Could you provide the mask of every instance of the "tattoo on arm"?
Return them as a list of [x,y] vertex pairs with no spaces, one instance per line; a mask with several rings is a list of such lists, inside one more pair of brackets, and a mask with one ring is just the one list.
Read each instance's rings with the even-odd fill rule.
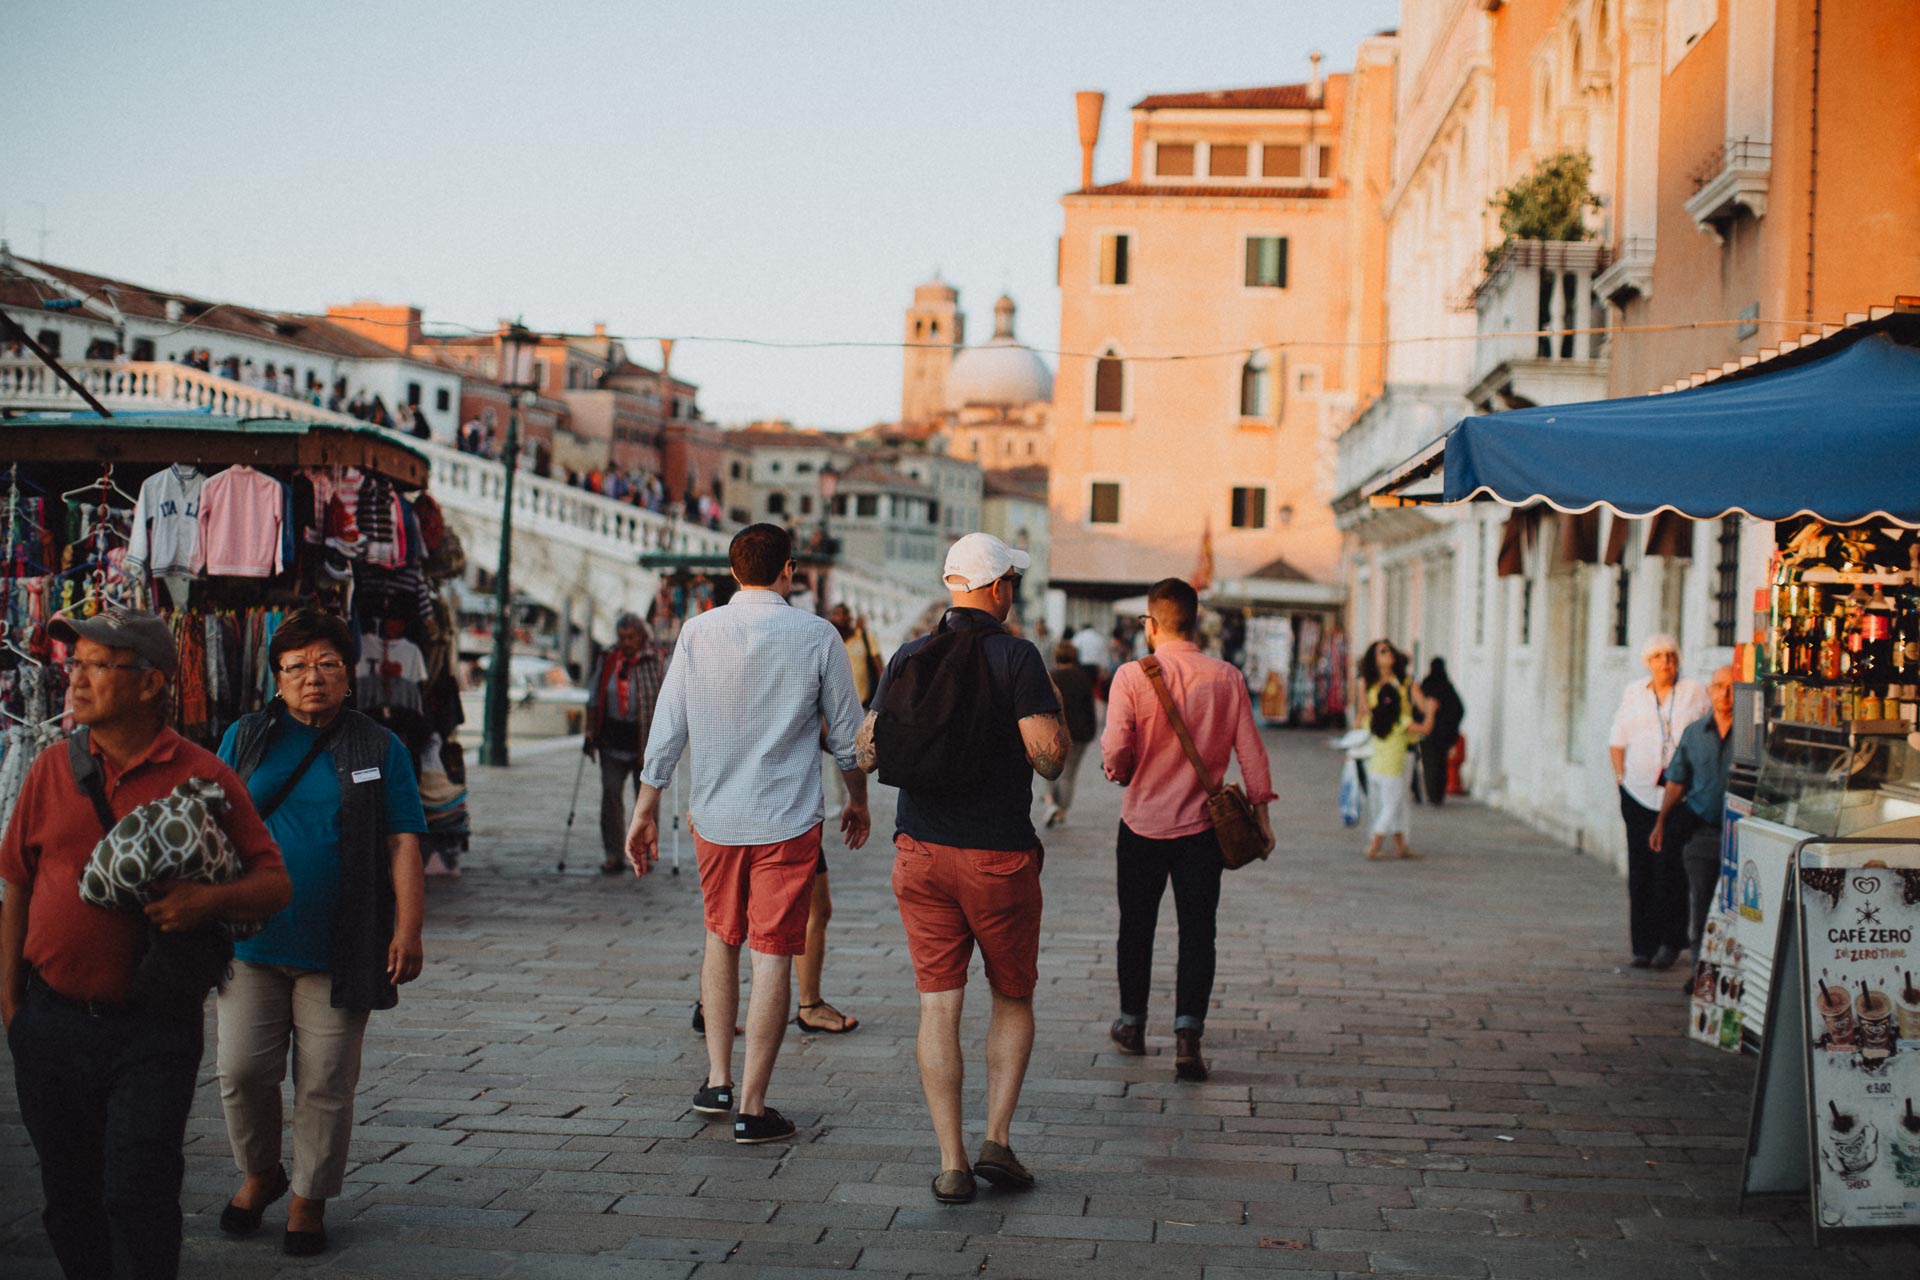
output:
[[1029,761],[1036,773],[1048,780],[1057,779],[1064,770],[1071,740],[1062,714],[1055,713],[1025,717],[1019,722]]
[[873,772],[877,766],[877,752],[874,737],[877,720],[877,712],[869,709],[856,736],[855,749],[857,766],[862,772],[869,773]]

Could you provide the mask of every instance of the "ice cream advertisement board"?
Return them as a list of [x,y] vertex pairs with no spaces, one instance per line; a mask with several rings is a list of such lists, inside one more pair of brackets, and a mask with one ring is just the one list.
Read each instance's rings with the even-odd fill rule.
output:
[[[1801,955],[1806,969],[1800,992],[1809,1053],[1808,1078],[1816,1207],[1821,1228],[1920,1226],[1920,866],[1887,865],[1896,851],[1883,848],[1871,854],[1811,847],[1802,851],[1796,872]],[[1899,849],[1897,861],[1913,863],[1915,850]]]

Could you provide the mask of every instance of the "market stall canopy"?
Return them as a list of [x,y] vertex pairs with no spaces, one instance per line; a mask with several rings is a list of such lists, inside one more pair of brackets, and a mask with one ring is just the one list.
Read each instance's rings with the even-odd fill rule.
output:
[[[1736,512],[1767,521],[1808,514],[1836,524],[1877,519],[1920,528],[1920,314],[1897,312],[1845,328],[1784,354],[1672,393],[1529,408],[1463,419],[1452,430],[1368,488],[1368,495],[1389,505],[1452,503],[1488,498],[1515,507],[1543,502],[1567,514],[1606,508],[1620,515],[1643,516],[1668,511],[1700,520]],[[1438,493],[1431,490],[1435,471],[1444,476]]]
[[242,418],[191,412],[116,415],[107,419],[88,414],[0,419],[0,460],[40,463],[113,462],[162,463],[182,462],[202,466],[351,466],[378,472],[406,489],[424,488],[429,478],[428,459],[397,435],[372,426],[346,427],[286,419]]

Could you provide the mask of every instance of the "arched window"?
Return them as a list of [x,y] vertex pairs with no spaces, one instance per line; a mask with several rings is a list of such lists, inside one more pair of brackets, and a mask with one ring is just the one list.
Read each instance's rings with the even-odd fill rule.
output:
[[1097,360],[1095,368],[1093,410],[1099,414],[1120,414],[1124,412],[1125,398],[1125,373],[1123,360],[1114,348],[1108,347]]
[[1269,364],[1265,352],[1255,351],[1242,366],[1240,381],[1240,413],[1243,418],[1265,418],[1269,411]]

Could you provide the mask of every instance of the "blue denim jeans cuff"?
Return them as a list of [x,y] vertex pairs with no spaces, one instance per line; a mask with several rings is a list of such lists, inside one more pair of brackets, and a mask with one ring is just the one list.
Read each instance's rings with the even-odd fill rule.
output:
[[1123,1012],[1118,1015],[1117,1021],[1123,1025],[1134,1027],[1144,1026],[1145,1020],[1145,1015],[1134,1015]]
[[1204,1030],[1204,1019],[1191,1016],[1177,1016],[1174,1021],[1174,1027],[1175,1031],[1189,1030],[1199,1032]]

